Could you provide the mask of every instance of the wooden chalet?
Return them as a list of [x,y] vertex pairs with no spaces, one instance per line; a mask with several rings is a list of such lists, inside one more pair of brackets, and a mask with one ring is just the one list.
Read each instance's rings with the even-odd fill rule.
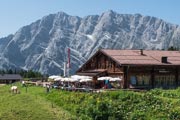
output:
[[0,74],[0,84],[8,84],[16,82],[22,80],[22,77],[18,74]]
[[174,88],[180,86],[180,51],[170,51],[148,50],[113,50],[103,49],[98,51],[84,64],[82,66],[78,71],[77,69],[77,74],[82,75],[94,76],[93,77],[95,87],[98,83],[97,78],[100,77],[105,76],[118,77],[122,77],[121,86],[123,88],[138,88],[142,89],[161,88]]

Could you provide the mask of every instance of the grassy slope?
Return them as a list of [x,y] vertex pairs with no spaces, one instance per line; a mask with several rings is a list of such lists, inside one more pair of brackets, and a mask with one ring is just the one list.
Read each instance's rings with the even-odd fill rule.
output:
[[75,119],[75,117],[69,114],[67,111],[63,110],[59,107],[54,105],[50,102],[43,98],[44,97],[39,96],[39,94],[45,94],[45,92],[43,88],[37,87],[28,87],[28,91],[27,94],[25,88],[19,87],[21,92],[20,94],[15,94],[9,93],[10,86],[1,86],[0,89],[0,120],[62,120],[60,119],[64,120]]
[[28,87],[28,91],[27,94],[25,88],[19,87],[21,90],[21,94],[12,94],[8,92],[10,86],[4,86],[0,88],[0,120],[61,120],[65,120],[69,119],[70,120],[75,119],[89,120],[87,119],[108,120],[122,119],[129,120],[162,120],[160,119],[167,120],[171,119],[176,120],[180,120],[180,88],[175,90],[165,90],[155,89],[147,92],[139,93],[141,92],[121,91],[123,90],[100,93],[90,93],[72,92],[57,90],[51,90],[50,94],[45,93],[45,89],[40,87]]

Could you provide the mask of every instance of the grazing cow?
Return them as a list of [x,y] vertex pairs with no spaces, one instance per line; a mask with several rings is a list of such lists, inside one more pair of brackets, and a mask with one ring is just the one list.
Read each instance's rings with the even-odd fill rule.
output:
[[11,88],[11,92],[14,93],[18,93],[18,89],[17,86],[12,86]]

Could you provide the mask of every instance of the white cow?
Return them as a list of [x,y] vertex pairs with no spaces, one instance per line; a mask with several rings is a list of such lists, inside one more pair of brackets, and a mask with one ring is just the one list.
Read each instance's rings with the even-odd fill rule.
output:
[[18,87],[16,86],[12,86],[11,88],[11,92],[14,93],[18,93]]

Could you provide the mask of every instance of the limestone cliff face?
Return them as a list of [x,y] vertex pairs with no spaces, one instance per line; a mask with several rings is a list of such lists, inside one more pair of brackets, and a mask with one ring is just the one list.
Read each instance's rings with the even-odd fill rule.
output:
[[119,49],[166,49],[171,46],[178,47],[180,46],[180,27],[163,21],[163,20],[153,17],[147,16],[143,16],[139,14],[132,15],[128,14],[119,14],[113,11],[107,11],[100,15],[93,15],[82,18],[76,16],[72,16],[65,14],[67,13],[60,12],[56,14],[51,14],[29,25],[25,26],[20,29],[13,35],[0,39],[0,68],[15,68],[32,69],[43,73],[54,74],[61,74],[63,69],[63,64],[67,59],[67,48],[71,48],[71,72],[73,72],[79,68],[82,64],[100,48]]

